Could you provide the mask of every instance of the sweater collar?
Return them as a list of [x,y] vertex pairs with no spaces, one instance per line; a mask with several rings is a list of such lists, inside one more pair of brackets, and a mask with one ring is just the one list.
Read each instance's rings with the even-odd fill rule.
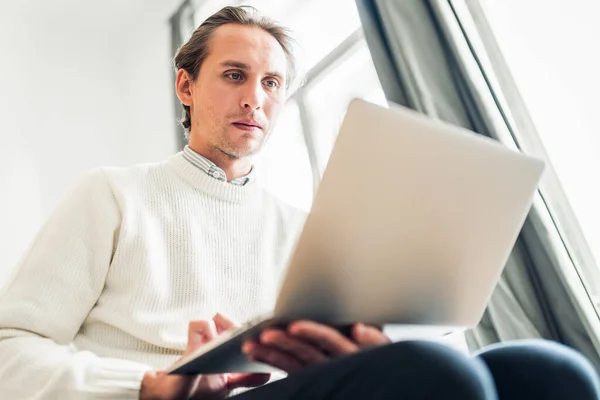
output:
[[179,152],[166,160],[166,165],[182,179],[197,189],[209,195],[225,200],[238,203],[245,201],[254,196],[260,189],[254,180],[250,180],[244,186],[230,184],[225,181],[219,180],[212,177],[189,161],[184,157],[183,152]]
[[[223,181],[227,181],[226,173],[214,163],[207,158],[193,150],[189,145],[186,145],[183,150],[183,154],[184,158],[195,166],[214,178]],[[229,183],[235,185],[240,185],[242,186],[254,180],[256,174],[253,166],[248,174],[230,181]]]

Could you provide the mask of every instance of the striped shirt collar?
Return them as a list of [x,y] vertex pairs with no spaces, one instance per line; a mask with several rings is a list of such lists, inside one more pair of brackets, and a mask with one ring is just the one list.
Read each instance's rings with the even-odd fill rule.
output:
[[[213,178],[226,182],[227,178],[225,172],[210,160],[190,148],[187,144],[183,150],[183,155],[186,160]],[[250,182],[254,181],[255,177],[254,166],[248,175],[241,177],[239,177],[229,182],[231,184],[241,186],[245,185]]]

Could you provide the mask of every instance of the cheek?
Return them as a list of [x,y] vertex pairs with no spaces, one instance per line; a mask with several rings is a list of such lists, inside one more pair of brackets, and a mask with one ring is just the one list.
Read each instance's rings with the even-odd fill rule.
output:
[[220,81],[204,79],[204,80],[198,82],[194,95],[194,99],[199,108],[217,108],[222,107],[222,104],[227,101],[227,96],[229,95],[226,90],[223,90]]
[[235,116],[239,114],[239,104],[241,95],[234,90],[215,90],[210,93],[207,93],[207,98],[205,102],[205,106],[211,108],[213,117],[216,117],[218,120]]
[[211,125],[215,124],[221,118],[223,113],[221,101],[214,101],[215,97],[207,90],[203,90],[197,94],[198,96],[196,104],[197,104],[197,113],[198,117],[205,126],[208,124]]

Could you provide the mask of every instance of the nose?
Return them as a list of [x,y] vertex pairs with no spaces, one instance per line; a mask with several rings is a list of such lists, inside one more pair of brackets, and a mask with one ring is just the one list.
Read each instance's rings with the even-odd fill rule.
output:
[[261,81],[256,83],[249,83],[244,87],[241,99],[241,107],[246,110],[250,110],[255,111],[261,109],[264,101],[265,95]]

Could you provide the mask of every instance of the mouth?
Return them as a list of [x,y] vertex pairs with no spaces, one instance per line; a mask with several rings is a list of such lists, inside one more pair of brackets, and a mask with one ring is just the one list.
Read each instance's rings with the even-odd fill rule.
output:
[[245,132],[250,133],[257,133],[261,131],[261,129],[260,128],[256,126],[238,123],[233,123],[234,126],[238,129]]
[[253,120],[239,120],[232,123],[236,128],[246,131],[254,131],[263,130],[263,128],[260,124]]

